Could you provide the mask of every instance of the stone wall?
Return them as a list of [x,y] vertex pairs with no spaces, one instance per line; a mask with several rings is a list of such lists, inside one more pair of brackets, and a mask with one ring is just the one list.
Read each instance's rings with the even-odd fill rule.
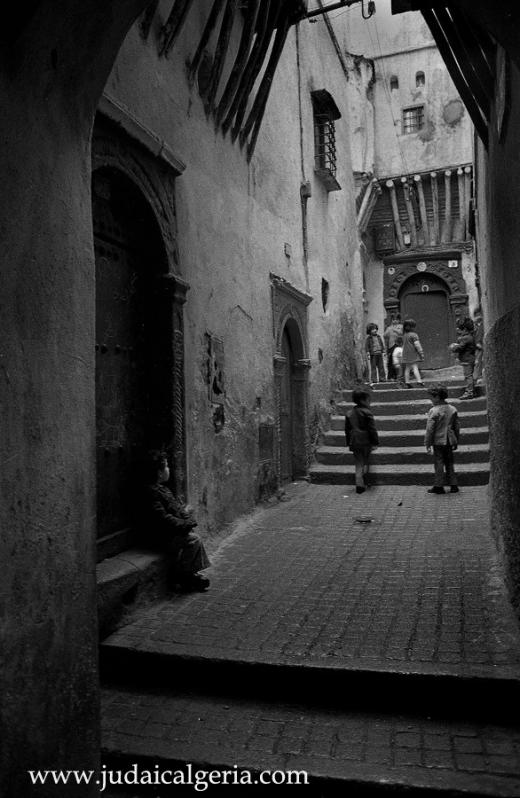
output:
[[505,91],[507,111],[499,134],[496,110],[490,126],[490,141],[488,154],[479,144],[477,163],[478,213],[479,226],[478,255],[482,286],[485,338],[485,366],[489,416],[491,455],[491,515],[493,532],[505,565],[511,596],[520,616],[520,467],[518,456],[520,445],[520,375],[517,352],[520,333],[520,271],[518,265],[518,253],[520,246],[520,232],[518,224],[520,205],[517,183],[520,178],[520,160],[518,146],[520,131],[520,72],[514,65],[510,65],[511,78],[510,89]]
[[[187,167],[176,183],[176,200],[180,275],[191,285],[185,307],[186,425],[188,460],[188,493],[207,532],[215,531],[252,506],[258,496],[273,488],[272,469],[260,455],[259,434],[277,422],[273,362],[275,351],[270,274],[276,275],[313,298],[308,308],[309,417],[330,403],[334,389],[351,374],[351,342],[358,337],[361,306],[361,277],[356,265],[357,236],[349,142],[349,115],[345,95],[346,79],[325,25],[304,24],[291,29],[275,78],[253,158],[249,164],[237,143],[215,131],[212,120],[206,117],[196,81],[190,86],[185,69],[196,48],[205,22],[204,3],[199,3],[189,15],[183,35],[167,60],[157,55],[156,32],[168,4],[161,5],[146,43],[135,26],[126,40],[105,91],[110,97],[153,132]],[[335,123],[338,158],[337,179],[343,190],[329,193],[314,171],[314,137],[311,92],[325,89],[332,95],[343,116]],[[208,336],[218,344],[223,366],[223,397],[218,407],[212,399],[208,384]],[[303,215],[300,186],[308,183],[310,192]],[[325,308],[321,298],[329,291]]]

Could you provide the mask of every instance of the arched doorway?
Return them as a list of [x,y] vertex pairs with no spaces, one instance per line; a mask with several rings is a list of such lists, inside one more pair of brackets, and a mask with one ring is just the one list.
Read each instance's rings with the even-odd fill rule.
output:
[[399,293],[399,300],[401,319],[412,318],[417,322],[417,332],[422,344],[425,356],[423,367],[429,369],[437,369],[448,367],[452,364],[452,358],[448,346],[454,339],[454,326],[449,297],[450,293],[449,288],[442,279],[429,273],[422,273],[411,277],[404,283]]
[[280,476],[281,482],[287,482],[293,478],[294,468],[293,428],[294,422],[293,389],[294,357],[289,332],[285,326],[282,336],[282,346],[283,370],[281,376],[280,401]]
[[275,381],[278,409],[278,469],[279,481],[283,483],[305,474],[308,467],[307,389],[309,362],[304,356],[303,341],[299,324],[293,316],[286,316],[281,325],[277,347],[280,353],[275,356]]
[[97,529],[99,539],[122,532],[130,525],[132,514],[132,474],[138,457],[146,447],[167,447],[172,435],[171,413],[172,321],[165,293],[158,290],[160,277],[167,272],[167,261],[160,232],[151,209],[133,182],[115,168],[100,168],[93,173],[93,220],[96,269],[96,439],[97,461]]

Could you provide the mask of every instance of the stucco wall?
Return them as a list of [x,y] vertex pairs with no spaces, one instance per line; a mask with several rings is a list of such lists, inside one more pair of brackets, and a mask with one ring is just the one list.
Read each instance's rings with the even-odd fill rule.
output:
[[[332,392],[352,372],[352,340],[358,333],[357,313],[361,311],[361,278],[354,259],[357,243],[344,75],[325,27],[302,24],[298,32],[292,27],[279,65],[254,155],[249,166],[238,144],[214,131],[213,122],[206,118],[196,85],[188,86],[185,65],[197,46],[208,8],[200,2],[189,15],[184,32],[168,59],[158,58],[155,36],[169,4],[161,5],[148,42],[143,42],[135,27],[127,38],[106,90],[166,143],[187,166],[176,187],[180,273],[191,285],[185,310],[187,423],[189,496],[207,530],[215,530],[252,505],[258,493],[258,424],[275,421],[273,358],[275,354],[269,273],[274,273],[314,298],[308,309],[309,422],[316,427],[322,408],[328,407]],[[343,113],[336,123],[339,192],[328,193],[314,173],[314,141],[311,90],[326,88]],[[223,340],[225,364],[225,426],[216,433],[206,381],[206,331]],[[309,180],[313,196],[307,202],[308,264],[304,262],[300,184]],[[324,311],[321,298],[322,278],[330,284],[329,304]]]
[[[472,125],[422,15],[417,12],[392,16],[390,0],[378,0],[376,14],[366,22],[353,10],[339,18],[337,24],[342,27],[345,45],[349,51],[373,59],[375,67],[375,83],[373,89],[373,98],[375,110],[375,156],[376,173],[381,177],[404,174],[464,163],[472,161]],[[402,133],[402,109],[424,104],[425,122],[424,129],[417,133]],[[416,75],[419,70],[425,74],[425,86],[417,88]],[[398,77],[398,89],[391,90],[390,81],[392,76]]]
[[511,107],[502,138],[498,139],[496,120],[492,118],[488,156],[480,145],[477,162],[479,263],[482,285],[485,337],[485,364],[490,430],[491,462],[491,510],[492,528],[505,564],[509,587],[517,611],[520,616],[520,468],[518,453],[520,449],[520,373],[518,369],[518,342],[520,338],[520,271],[518,266],[520,197],[517,188],[520,177],[520,156],[518,148],[520,133],[520,72],[511,65]]
[[[137,2],[108,2],[101,8],[87,0],[81,3],[37,4],[14,48],[2,46],[0,85],[3,111],[0,123],[3,206],[0,224],[2,255],[0,302],[0,449],[2,453],[0,522],[2,574],[0,593],[2,633],[0,725],[0,793],[6,798],[56,795],[56,785],[31,789],[26,770],[42,768],[96,768],[99,754],[97,654],[95,585],[94,406],[94,264],[91,221],[89,137],[97,101],[122,38],[141,5]],[[91,796],[96,792],[95,785],[76,788],[74,795]],[[92,64],[92,43],[96,43],[96,63]]]

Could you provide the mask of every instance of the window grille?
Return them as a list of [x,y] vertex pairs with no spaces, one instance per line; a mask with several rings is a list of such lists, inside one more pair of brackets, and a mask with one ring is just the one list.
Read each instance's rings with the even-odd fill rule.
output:
[[422,129],[424,125],[424,106],[417,106],[403,109],[403,133],[407,134],[416,132]]
[[315,142],[315,164],[317,169],[328,169],[333,176],[336,177],[336,152],[335,129],[335,122],[326,115],[322,114],[316,114],[314,118]]

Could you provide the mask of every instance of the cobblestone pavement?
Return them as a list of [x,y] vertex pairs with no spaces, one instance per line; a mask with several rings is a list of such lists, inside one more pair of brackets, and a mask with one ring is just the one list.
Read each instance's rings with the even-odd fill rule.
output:
[[[122,751],[130,761],[149,758],[155,763],[204,763],[205,767],[233,767],[276,770],[304,769],[313,777],[326,776],[360,783],[384,781],[396,784],[468,790],[473,789],[480,795],[518,796],[520,792],[520,731],[504,727],[403,716],[377,716],[359,713],[344,714],[295,706],[276,706],[255,702],[231,700],[227,702],[205,697],[131,693],[117,690],[104,693],[103,732],[104,746],[113,752]],[[355,791],[341,794],[359,794]]]
[[260,509],[236,526],[236,530],[212,553],[211,588],[207,593],[176,597],[139,613],[133,622],[110,637],[108,643],[165,653],[205,655],[282,663],[299,662],[344,665],[360,662],[368,667],[413,668],[468,674],[497,670],[518,674],[520,662],[520,633],[507,600],[488,526],[487,488],[467,486],[458,494],[428,495],[423,487],[393,486],[375,487],[358,497],[352,486],[308,484],[304,482],[288,486],[286,500]]

